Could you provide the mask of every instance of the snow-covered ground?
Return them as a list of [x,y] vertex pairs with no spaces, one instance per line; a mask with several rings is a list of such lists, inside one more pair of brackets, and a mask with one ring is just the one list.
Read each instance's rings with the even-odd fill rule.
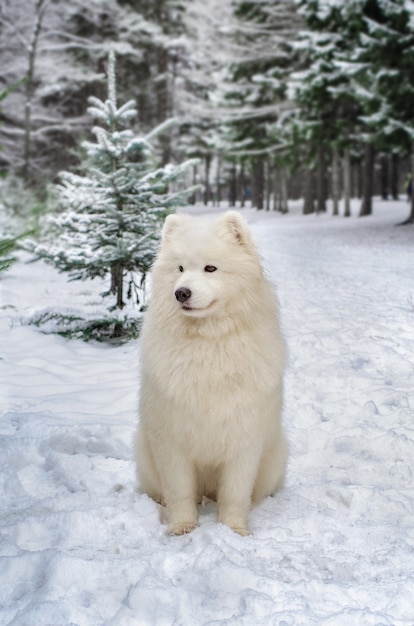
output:
[[71,283],[42,264],[17,264],[0,279],[0,371],[1,389],[0,432],[0,623],[5,626],[196,626],[200,625],[257,626],[324,625],[337,626],[414,625],[414,227],[393,227],[409,214],[406,202],[376,202],[373,217],[357,219],[274,214],[244,210],[264,259],[265,266],[278,285],[284,328],[290,350],[290,364],[286,379],[285,419],[291,450],[286,487],[276,498],[268,498],[250,514],[253,535],[244,539],[217,523],[214,503],[202,508],[199,528],[187,536],[167,537],[159,505],[136,492],[131,445],[136,419],[139,341],[119,347],[69,341],[20,323],[35,311],[97,300],[95,283]]

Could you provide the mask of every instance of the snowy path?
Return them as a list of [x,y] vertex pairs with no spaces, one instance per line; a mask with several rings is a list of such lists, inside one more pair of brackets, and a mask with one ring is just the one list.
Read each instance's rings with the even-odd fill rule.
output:
[[242,538],[216,523],[215,505],[207,504],[201,512],[199,529],[185,537],[167,538],[158,505],[134,492],[134,469],[131,459],[131,442],[135,426],[139,342],[116,348],[66,341],[20,324],[20,318],[46,306],[75,301],[80,290],[84,299],[95,298],[87,283],[70,283],[42,265],[16,265],[0,282],[0,465],[0,624],[10,626],[200,626],[204,625],[259,626],[323,625],[338,626],[414,626],[414,229],[393,227],[406,216],[407,206],[403,203],[376,203],[374,217],[362,219],[285,216],[245,211],[267,268],[279,286],[283,323],[290,351],[285,416],[292,451],[285,490],[275,498],[269,498],[250,514],[253,537]]

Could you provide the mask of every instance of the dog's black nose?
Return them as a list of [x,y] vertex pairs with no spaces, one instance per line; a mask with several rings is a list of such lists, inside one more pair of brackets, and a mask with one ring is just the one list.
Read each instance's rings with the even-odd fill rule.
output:
[[177,289],[175,292],[175,296],[177,300],[181,303],[183,303],[188,300],[191,296],[191,290],[185,287],[184,287]]

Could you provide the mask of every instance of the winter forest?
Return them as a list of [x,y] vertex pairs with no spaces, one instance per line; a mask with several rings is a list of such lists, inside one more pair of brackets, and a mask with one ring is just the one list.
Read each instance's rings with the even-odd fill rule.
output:
[[[0,624],[13,626],[414,626],[414,569],[413,396],[414,382],[414,193],[414,0],[0,0]],[[168,537],[163,507],[139,491],[132,445],[137,424],[142,323],[151,294],[151,270],[165,217],[172,211],[217,215],[231,207],[242,213],[248,223],[267,276],[276,287],[289,356],[284,385],[283,419],[290,448],[284,488],[249,511],[251,535],[243,538],[218,521],[216,502],[205,499],[199,508],[199,526],[188,535]]]
[[47,210],[47,191],[63,170],[78,171],[83,159],[81,141],[90,138],[94,120],[87,110],[90,95],[105,100],[108,51],[116,52],[118,102],[135,101],[138,115],[131,121],[135,132],[143,135],[172,117],[177,122],[158,137],[156,149],[157,164],[178,163],[194,157],[199,160],[187,172],[188,183],[201,185],[192,198],[214,204],[226,199],[233,205],[251,199],[255,208],[288,211],[288,198],[304,198],[303,212],[325,211],[327,197],[334,198],[334,212],[338,211],[338,198],[345,198],[345,212],[351,197],[361,197],[361,215],[371,214],[373,195],[395,198],[404,191],[405,178],[410,174],[413,149],[414,51],[413,6],[411,0],[284,0],[267,2],[178,0],[95,0],[87,4],[73,0],[1,0],[0,17],[2,113],[0,165],[7,197],[21,189],[30,194],[20,211]]

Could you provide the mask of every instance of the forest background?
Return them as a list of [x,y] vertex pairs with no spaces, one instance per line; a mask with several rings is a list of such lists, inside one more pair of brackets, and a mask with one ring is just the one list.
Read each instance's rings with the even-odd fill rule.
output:
[[[76,171],[83,158],[81,142],[90,136],[93,121],[87,112],[87,100],[91,95],[105,99],[108,50],[116,52],[118,90],[121,101],[135,100],[139,114],[133,124],[142,135],[171,117],[177,122],[158,138],[156,152],[160,166],[194,157],[200,160],[188,170],[186,184],[202,184],[190,200],[216,204],[223,200],[242,206],[249,200],[255,208],[288,211],[288,199],[304,197],[303,212],[325,211],[328,196],[333,200],[333,214],[349,215],[350,197],[361,197],[361,215],[371,214],[373,195],[396,198],[406,192],[414,161],[414,41],[413,2],[409,0],[287,0],[259,1],[225,0],[93,0],[87,4],[77,0],[0,0],[1,107],[1,203],[6,212],[22,215],[52,210],[49,190],[63,170]],[[407,215],[407,222],[413,222],[414,203]]]

